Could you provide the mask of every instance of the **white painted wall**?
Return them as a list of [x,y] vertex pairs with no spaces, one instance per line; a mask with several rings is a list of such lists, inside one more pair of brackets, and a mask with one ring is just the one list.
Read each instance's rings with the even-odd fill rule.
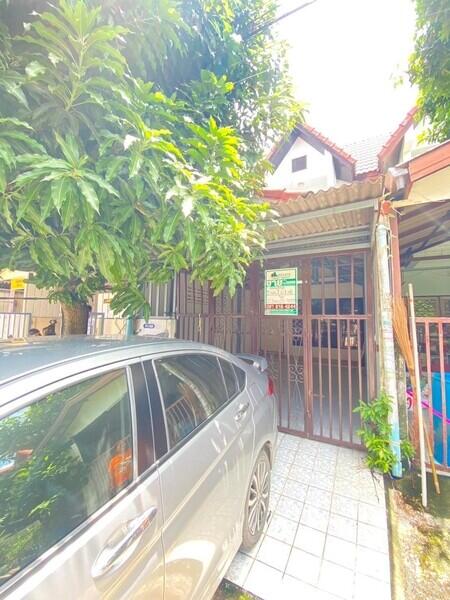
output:
[[[267,179],[266,186],[270,189],[285,189],[289,191],[316,191],[329,188],[336,185],[336,177],[331,153],[325,150],[323,154],[307,143],[300,137],[298,137],[278,167]],[[307,155],[307,169],[292,173],[292,159]]]
[[403,145],[400,156],[399,163],[402,163],[428,150],[436,144],[430,144],[419,139],[426,129],[426,122],[422,120],[418,123],[412,123],[405,133],[403,140]]

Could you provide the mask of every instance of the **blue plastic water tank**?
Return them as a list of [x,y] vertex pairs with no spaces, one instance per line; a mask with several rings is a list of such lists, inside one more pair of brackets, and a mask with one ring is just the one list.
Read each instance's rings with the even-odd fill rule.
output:
[[[444,464],[444,446],[443,442],[444,438],[443,434],[444,428],[443,418],[435,415],[433,416],[434,438],[434,454],[435,460],[441,464]],[[443,404],[441,380],[441,373],[437,372],[432,372],[432,391],[433,409],[443,414]],[[444,373],[445,381],[444,389],[445,395],[446,417],[450,419],[450,373]],[[450,424],[447,423],[447,465],[450,466]]]

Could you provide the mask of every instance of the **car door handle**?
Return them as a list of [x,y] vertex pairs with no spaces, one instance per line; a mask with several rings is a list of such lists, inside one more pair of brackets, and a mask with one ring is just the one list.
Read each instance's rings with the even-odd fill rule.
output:
[[146,530],[154,519],[157,513],[157,508],[153,506],[137,517],[129,521],[117,532],[109,539],[106,545],[97,557],[91,570],[91,575],[95,580],[113,572],[123,565],[126,561],[133,553],[139,541]]
[[249,402],[245,402],[247,403],[240,404],[238,410],[235,415],[234,418],[236,421],[240,421],[246,414],[249,408]]

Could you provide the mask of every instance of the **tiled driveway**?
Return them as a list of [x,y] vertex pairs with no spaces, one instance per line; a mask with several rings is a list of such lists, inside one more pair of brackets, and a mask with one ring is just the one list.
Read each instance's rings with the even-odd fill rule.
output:
[[390,600],[390,575],[387,524],[383,482],[372,478],[370,471],[363,465],[363,453],[279,433],[279,445],[272,476],[271,519],[259,544],[250,553],[239,552],[229,570],[226,578],[265,600]]

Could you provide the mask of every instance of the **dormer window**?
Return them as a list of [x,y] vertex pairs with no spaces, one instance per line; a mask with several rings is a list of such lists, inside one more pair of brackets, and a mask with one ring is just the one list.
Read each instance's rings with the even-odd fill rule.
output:
[[292,159],[292,172],[297,172],[306,169],[307,165],[307,159],[306,155]]

